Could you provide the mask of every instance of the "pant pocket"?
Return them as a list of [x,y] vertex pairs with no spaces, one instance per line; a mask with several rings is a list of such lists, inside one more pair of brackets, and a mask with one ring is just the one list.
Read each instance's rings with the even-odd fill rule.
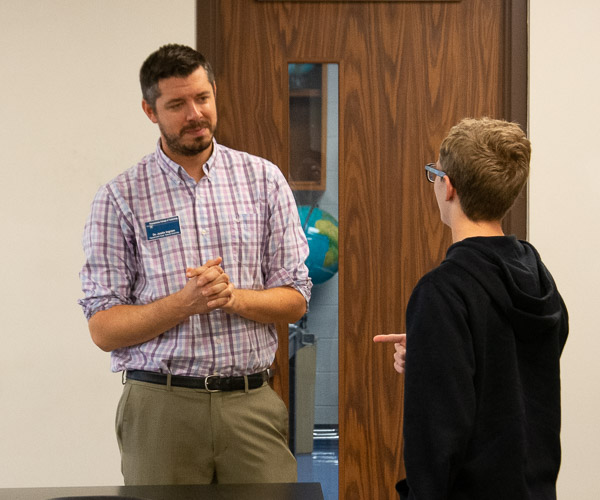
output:
[[115,422],[115,430],[119,448],[121,454],[123,450],[123,444],[122,440],[126,406],[128,401],[131,389],[131,384],[125,384],[123,391],[118,404],[116,413]]

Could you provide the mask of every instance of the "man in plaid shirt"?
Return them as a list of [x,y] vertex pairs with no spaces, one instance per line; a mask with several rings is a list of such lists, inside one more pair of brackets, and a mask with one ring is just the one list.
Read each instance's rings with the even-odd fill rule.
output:
[[117,411],[117,432],[125,484],[168,484],[268,482],[296,481],[296,463],[287,445],[288,417],[286,406],[267,383],[277,347],[276,322],[295,322],[306,312],[312,286],[305,263],[308,248],[291,190],[278,168],[269,161],[222,146],[214,138],[217,120],[215,79],[210,65],[199,52],[181,45],[165,45],[148,57],[140,71],[144,113],[160,128],[160,139],[154,152],[98,190],[85,228],[83,242],[86,259],[80,275],[85,296],[79,301],[88,320],[92,339],[101,349],[111,352],[111,370],[124,372],[125,386]]

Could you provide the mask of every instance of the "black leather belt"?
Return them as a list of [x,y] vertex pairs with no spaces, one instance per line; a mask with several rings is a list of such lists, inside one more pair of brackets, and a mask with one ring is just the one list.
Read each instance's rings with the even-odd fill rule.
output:
[[[269,370],[247,376],[221,377],[218,375],[212,375],[205,377],[196,377],[172,375],[170,385],[181,387],[206,390],[210,392],[231,391],[251,389],[255,389],[262,386],[265,382],[269,380]],[[139,370],[126,370],[126,379],[162,385],[167,385],[168,381],[168,375],[159,373]]]

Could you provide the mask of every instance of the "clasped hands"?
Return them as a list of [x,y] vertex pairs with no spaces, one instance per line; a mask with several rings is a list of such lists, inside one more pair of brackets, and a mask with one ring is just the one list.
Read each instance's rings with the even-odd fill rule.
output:
[[229,277],[220,266],[222,260],[221,256],[208,261],[200,267],[186,269],[186,276],[188,280],[185,286],[181,291],[181,296],[186,306],[192,310],[194,314],[204,314],[219,308],[232,307],[234,298],[233,292],[236,287],[229,281]]

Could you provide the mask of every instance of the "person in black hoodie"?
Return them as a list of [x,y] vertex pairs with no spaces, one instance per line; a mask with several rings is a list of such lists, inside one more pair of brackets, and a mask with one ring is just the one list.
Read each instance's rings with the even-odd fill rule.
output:
[[425,166],[428,180],[432,182],[442,221],[451,228],[453,241],[442,264],[423,276],[413,291],[406,310],[406,335],[376,335],[375,342],[395,342],[394,367],[405,374],[404,415],[404,452],[406,478],[395,486],[403,500],[495,500],[555,499],[561,452],[560,358],[568,333],[568,312],[551,275],[533,245],[503,233],[501,221],[526,183],[529,171],[531,144],[517,124],[485,118],[465,119],[452,128],[440,147],[439,161]]

